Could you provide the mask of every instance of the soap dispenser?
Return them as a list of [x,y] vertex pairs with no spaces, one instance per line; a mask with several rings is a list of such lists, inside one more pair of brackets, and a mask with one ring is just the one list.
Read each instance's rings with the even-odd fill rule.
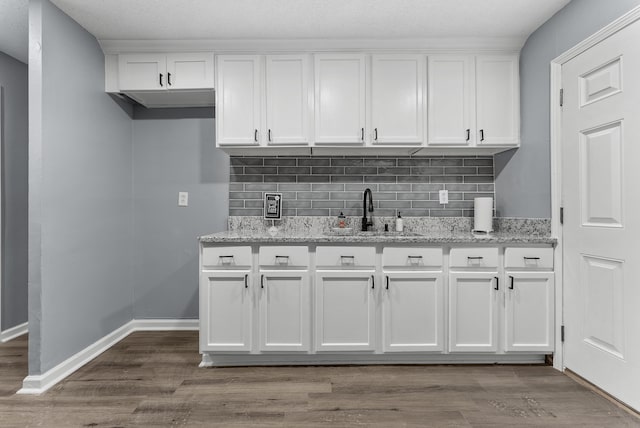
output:
[[346,222],[345,215],[341,211],[340,214],[338,217],[338,228],[342,229],[346,227]]
[[403,230],[403,220],[399,211],[398,214],[396,221],[396,231],[398,232],[402,232]]

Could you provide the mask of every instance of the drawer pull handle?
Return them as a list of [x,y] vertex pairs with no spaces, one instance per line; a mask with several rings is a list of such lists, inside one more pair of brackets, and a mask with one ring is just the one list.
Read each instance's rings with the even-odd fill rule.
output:
[[481,260],[484,258],[481,256],[468,256],[467,259],[470,260]]
[[421,263],[423,259],[423,256],[421,255],[410,255],[409,254],[408,259],[411,265],[416,265]]
[[388,291],[389,287],[389,284],[390,280],[388,274],[386,277],[386,288]]
[[499,290],[499,277],[496,276],[494,277],[495,281],[495,285],[494,289],[497,290]]
[[341,257],[340,255],[341,264],[346,265],[344,264],[349,264],[354,265],[355,263],[355,256],[351,255],[347,256],[343,255]]
[[512,290],[514,289],[514,278],[513,276],[509,276],[510,280],[510,282],[509,289]]
[[264,282],[265,282],[264,278],[264,274],[262,275],[261,276],[261,289],[265,288],[264,287]]
[[244,281],[245,289],[249,288],[248,287],[248,276],[250,275],[246,274],[245,273]]
[[371,275],[372,289],[375,289],[375,276],[373,275]]
[[225,265],[229,265],[234,263],[234,255],[221,255],[219,257],[221,264]]
[[540,257],[525,257],[527,256],[523,257],[525,261],[530,260],[540,260]]
[[289,256],[284,256],[276,255],[275,258],[276,264],[288,264],[289,262]]

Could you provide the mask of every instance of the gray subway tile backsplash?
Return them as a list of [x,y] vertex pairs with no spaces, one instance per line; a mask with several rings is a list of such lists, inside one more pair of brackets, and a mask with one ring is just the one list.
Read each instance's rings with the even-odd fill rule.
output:
[[[229,193],[230,205],[229,214],[233,216],[262,216],[263,192],[279,192],[283,194],[283,216],[333,216],[343,212],[348,216],[362,216],[362,191],[368,188],[372,190],[376,215],[396,216],[399,211],[403,216],[462,217],[473,216],[473,201],[474,197],[495,197],[494,165],[493,156],[393,157],[389,156],[369,157],[347,156],[323,157],[270,156],[266,157],[248,156],[231,156],[230,161],[231,167]],[[449,205],[440,205],[438,190],[449,190]]]

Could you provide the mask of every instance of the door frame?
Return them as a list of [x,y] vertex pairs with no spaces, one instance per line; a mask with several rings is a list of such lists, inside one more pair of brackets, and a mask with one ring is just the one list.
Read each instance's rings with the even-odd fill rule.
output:
[[554,256],[556,291],[556,312],[554,369],[565,371],[563,343],[561,339],[561,328],[564,324],[563,275],[563,228],[560,222],[560,210],[563,205],[562,194],[562,177],[561,173],[562,161],[561,157],[562,127],[562,109],[560,103],[560,92],[562,88],[562,65],[640,19],[640,5],[639,5],[566,51],[551,61],[550,66],[550,137],[551,183],[551,234],[558,239]]

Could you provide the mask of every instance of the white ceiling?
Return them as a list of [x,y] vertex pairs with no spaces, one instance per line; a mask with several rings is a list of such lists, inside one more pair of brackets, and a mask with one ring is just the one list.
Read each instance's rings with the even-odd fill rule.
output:
[[[60,8],[100,40],[206,39],[211,40],[292,39],[344,39],[359,40],[382,39],[424,39],[444,37],[469,38],[504,38],[525,40],[535,29],[571,0],[171,0],[51,0]],[[26,0],[0,0],[0,49],[24,61],[27,57],[26,27]]]

